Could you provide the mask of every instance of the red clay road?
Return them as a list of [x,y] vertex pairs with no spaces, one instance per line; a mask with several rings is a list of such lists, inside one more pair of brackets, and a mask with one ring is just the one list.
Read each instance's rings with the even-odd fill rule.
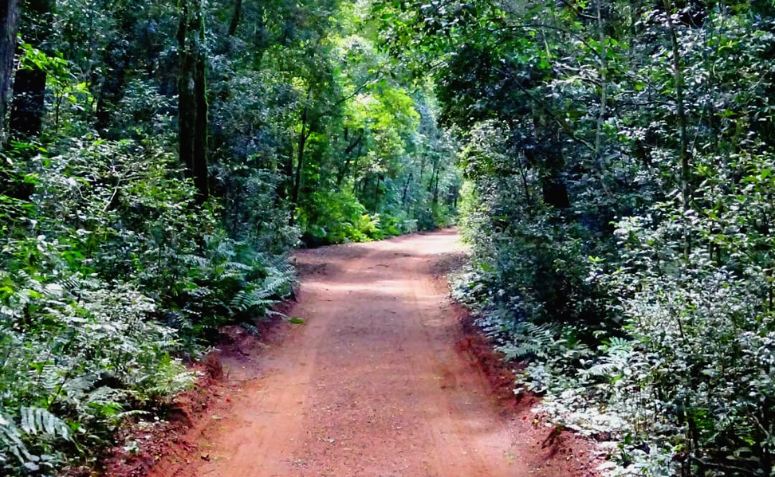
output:
[[299,251],[296,256],[302,273],[300,300],[290,314],[303,320],[283,342],[261,353],[254,376],[244,380],[231,398],[232,405],[223,417],[211,416],[194,437],[202,456],[183,462],[163,461],[152,474],[158,477],[514,477],[544,475],[570,476],[566,471],[535,464],[540,449],[535,446],[535,436],[526,436],[498,406],[483,375],[454,349],[460,326],[449,301],[447,287],[433,274],[434,266],[463,250],[455,231],[449,230],[429,234],[407,236],[379,242]]

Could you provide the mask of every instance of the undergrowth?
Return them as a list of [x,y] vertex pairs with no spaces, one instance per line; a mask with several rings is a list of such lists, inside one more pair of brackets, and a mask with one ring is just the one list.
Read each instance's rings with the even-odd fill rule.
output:
[[20,144],[8,155],[2,172],[9,180],[0,201],[1,252],[0,293],[0,474],[55,475],[63,466],[94,462],[97,450],[112,445],[114,432],[127,417],[150,418],[161,402],[192,385],[197,377],[183,365],[182,356],[198,357],[224,324],[244,322],[248,326],[272,312],[270,306],[288,295],[296,275],[285,257],[260,253],[254,243],[230,240],[222,230],[214,204],[197,205],[192,184],[179,179],[173,158],[152,144],[84,138],[43,150]]

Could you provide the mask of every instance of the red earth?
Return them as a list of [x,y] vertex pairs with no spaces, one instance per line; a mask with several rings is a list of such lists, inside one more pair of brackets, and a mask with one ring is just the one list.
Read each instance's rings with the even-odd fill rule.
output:
[[[569,433],[534,422],[534,396],[517,400],[512,391],[514,377],[475,328],[465,310],[451,302],[442,271],[458,261],[465,250],[453,229],[439,232],[406,236],[385,241],[300,251],[295,255],[301,274],[300,301],[287,312],[304,323],[279,325],[258,340],[232,335],[221,358],[224,378],[210,390],[210,401],[195,404],[201,412],[184,416],[190,427],[157,449],[149,475],[153,477],[325,477],[520,477],[524,476],[569,477],[592,476],[597,465],[592,444]],[[143,475],[146,469],[127,472],[118,465],[108,475]]]

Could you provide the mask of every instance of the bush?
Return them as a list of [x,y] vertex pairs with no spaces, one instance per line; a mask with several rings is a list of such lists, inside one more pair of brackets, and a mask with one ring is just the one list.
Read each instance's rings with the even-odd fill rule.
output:
[[[175,356],[198,351],[221,325],[234,322],[248,322],[271,313],[270,305],[290,293],[295,274],[284,257],[260,254],[253,245],[228,239],[212,204],[195,204],[193,186],[180,178],[171,157],[153,145],[129,141],[108,141],[85,138],[66,142],[34,157],[9,163],[4,172],[16,197],[0,195],[0,224],[9,232],[3,235],[0,278],[0,357],[0,467],[6,473],[52,473],[65,463],[96,458],[91,449],[110,444],[115,429],[125,417],[154,409],[161,401],[193,384],[194,377]],[[19,147],[16,154],[28,157],[29,147]]]

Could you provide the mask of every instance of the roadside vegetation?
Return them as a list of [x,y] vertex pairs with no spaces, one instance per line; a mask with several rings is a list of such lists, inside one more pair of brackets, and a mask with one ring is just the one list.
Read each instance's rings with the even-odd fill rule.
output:
[[95,466],[102,450],[114,444],[115,431],[126,418],[153,420],[170,396],[193,385],[197,376],[185,367],[217,342],[219,327],[236,323],[255,333],[255,321],[272,314],[272,304],[291,295],[295,274],[286,257],[294,247],[372,240],[450,224],[455,210],[460,180],[452,164],[456,140],[436,123],[438,109],[432,84],[400,74],[375,44],[376,36],[365,7],[345,2],[159,1],[3,0],[0,4],[0,308],[0,475],[56,475],[73,466]]
[[395,55],[419,70],[432,67],[444,123],[460,132],[459,164],[466,179],[462,231],[473,246],[472,268],[458,280],[457,296],[478,306],[480,325],[495,339],[507,359],[527,361],[517,392],[527,389],[546,397],[541,407],[556,423],[603,440],[613,458],[605,470],[611,476],[775,476],[775,390],[773,300],[775,162],[772,95],[774,89],[775,7],[771,2],[709,1],[432,1],[422,5],[386,1],[379,9],[387,25],[382,36]]

